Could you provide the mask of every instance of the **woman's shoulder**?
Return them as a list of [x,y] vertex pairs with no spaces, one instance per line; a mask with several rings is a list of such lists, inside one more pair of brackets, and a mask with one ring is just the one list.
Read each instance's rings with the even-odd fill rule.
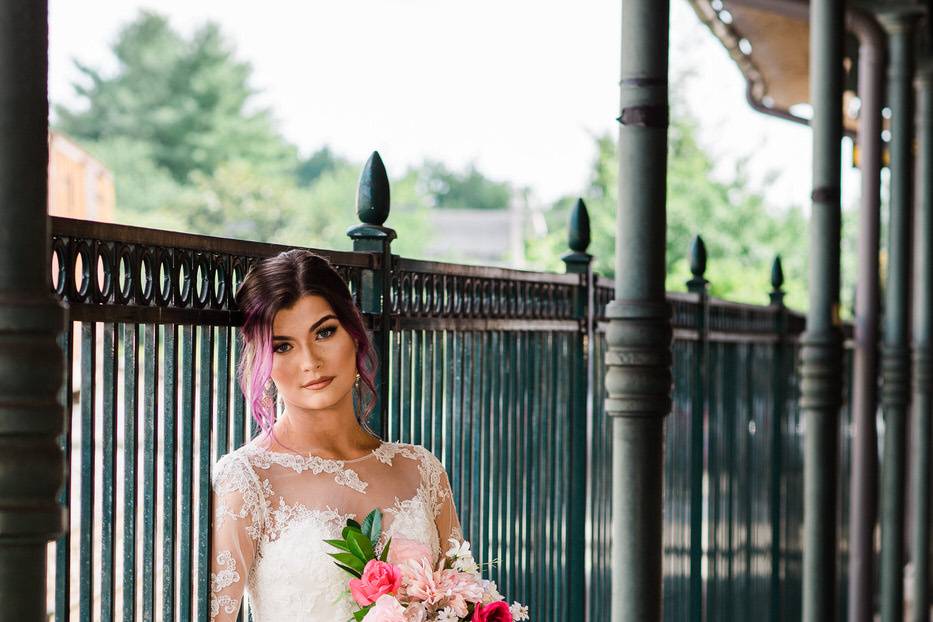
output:
[[423,445],[396,441],[386,441],[374,452],[381,461],[389,462],[394,455],[400,454],[411,459],[434,466],[440,465],[440,461],[432,451]]
[[221,456],[212,466],[211,477],[214,487],[227,488],[231,487],[242,488],[250,483],[250,457],[255,453],[251,443],[247,443]]

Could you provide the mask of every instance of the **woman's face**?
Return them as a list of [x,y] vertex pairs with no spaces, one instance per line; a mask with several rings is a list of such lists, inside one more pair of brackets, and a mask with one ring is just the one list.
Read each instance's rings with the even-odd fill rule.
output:
[[[271,375],[279,394],[286,403],[300,409],[317,410],[330,408],[346,397],[353,387],[357,371],[356,364],[356,342],[342,326],[326,299],[318,295],[304,295],[291,307],[278,310],[273,321],[273,365]],[[309,386],[305,384],[332,377],[329,383]]]

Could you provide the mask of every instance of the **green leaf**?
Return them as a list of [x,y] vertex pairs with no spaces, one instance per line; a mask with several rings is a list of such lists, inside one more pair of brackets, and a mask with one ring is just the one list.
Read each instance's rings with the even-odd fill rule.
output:
[[[361,528],[358,524],[354,522],[354,526],[349,524],[342,530],[342,536],[345,540],[349,541],[349,534],[353,532],[362,534]],[[350,521],[348,518],[348,524]]]
[[364,564],[375,557],[374,552],[368,537],[359,532],[351,531],[350,536],[347,540],[351,552],[362,560]]
[[339,553],[327,553],[336,560],[345,564],[351,567],[358,572],[362,573],[366,562],[360,559],[354,554],[343,552]]
[[367,605],[358,611],[354,612],[354,619],[358,622],[364,618],[368,612],[374,605],[370,604],[371,605]]
[[351,574],[357,578],[361,578],[362,573],[358,572],[353,569],[338,562],[335,562],[337,566]]
[[351,518],[348,518],[346,522],[346,523],[348,527],[352,527],[361,532],[362,532],[362,530],[361,526],[358,522]]
[[349,552],[349,547],[345,541],[341,539],[325,539],[324,542],[333,546],[341,550]]
[[379,559],[384,562],[386,561],[392,539],[391,536],[387,541],[382,551]]
[[381,512],[379,508],[374,508],[366,517],[362,525],[362,533],[369,538],[372,545],[375,546],[376,543],[381,532]]

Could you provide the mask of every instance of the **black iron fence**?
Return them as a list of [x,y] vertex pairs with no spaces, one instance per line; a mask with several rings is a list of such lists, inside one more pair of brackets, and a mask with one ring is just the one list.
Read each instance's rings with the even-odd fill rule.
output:
[[[489,574],[507,597],[529,604],[533,621],[609,620],[612,434],[603,411],[605,305],[613,296],[612,284],[591,273],[585,208],[579,203],[572,219],[566,275],[415,260],[391,254],[392,231],[382,226],[388,216],[388,186],[378,158],[372,159],[361,177],[361,225],[350,230],[354,252],[316,251],[330,259],[349,284],[380,352],[380,398],[373,426],[385,439],[424,444],[446,465],[463,527],[479,562],[500,560]],[[70,469],[60,500],[69,510],[69,530],[49,549],[49,609],[55,620],[206,620],[209,606],[210,465],[219,457],[255,433],[233,371],[241,350],[234,328],[243,320],[231,296],[251,264],[287,247],[52,217],[53,289],[71,310],[62,345],[68,360],[63,398],[68,424],[61,440]],[[802,429],[797,407],[796,343],[803,319],[781,306],[779,294],[767,308],[709,300],[699,269],[690,294],[670,294],[674,313],[675,407],[667,422],[665,521],[665,608],[667,619],[739,620],[767,608],[780,620],[799,618],[802,509]]]

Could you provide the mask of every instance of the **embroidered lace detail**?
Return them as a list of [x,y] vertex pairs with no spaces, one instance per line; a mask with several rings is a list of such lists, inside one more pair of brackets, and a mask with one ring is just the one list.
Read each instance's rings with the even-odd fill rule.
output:
[[[246,531],[253,540],[258,540],[261,534],[263,518],[266,513],[267,499],[274,493],[268,480],[260,482],[251,468],[235,452],[224,456],[216,463],[215,472],[212,478],[214,491],[221,500],[216,504],[214,512],[214,530],[221,530],[228,519],[240,520],[250,518]],[[230,493],[239,493],[242,497],[242,505],[237,512],[232,511],[225,500]]]
[[316,456],[303,456],[295,454],[269,451],[255,445],[247,445],[250,464],[261,469],[268,469],[275,464],[289,468],[299,473],[306,471],[311,471],[316,474],[325,473],[334,474],[336,483],[349,487],[359,492],[364,492],[369,483],[361,481],[356,471],[346,467],[343,461],[326,459]]
[[265,535],[265,541],[277,540],[288,527],[292,523],[312,516],[317,520],[327,524],[332,523],[339,526],[338,531],[342,530],[347,518],[355,518],[355,514],[349,513],[342,513],[328,506],[323,509],[309,508],[302,504],[290,505],[286,503],[284,498],[280,497],[278,507],[272,511],[271,519],[269,523],[269,530]]
[[425,497],[429,502],[429,506],[433,508],[433,516],[435,519],[439,515],[442,503],[449,496],[449,490],[442,484],[442,476],[445,472],[445,468],[438,458],[429,450],[420,446],[413,446],[414,451],[419,454],[419,466],[422,476],[422,485]]
[[225,550],[217,554],[217,563],[222,569],[217,573],[211,573],[211,597],[210,610],[212,619],[219,614],[222,606],[227,614],[236,613],[237,603],[228,595],[219,594],[222,590],[239,581],[240,576],[236,569],[236,564],[230,552]]

